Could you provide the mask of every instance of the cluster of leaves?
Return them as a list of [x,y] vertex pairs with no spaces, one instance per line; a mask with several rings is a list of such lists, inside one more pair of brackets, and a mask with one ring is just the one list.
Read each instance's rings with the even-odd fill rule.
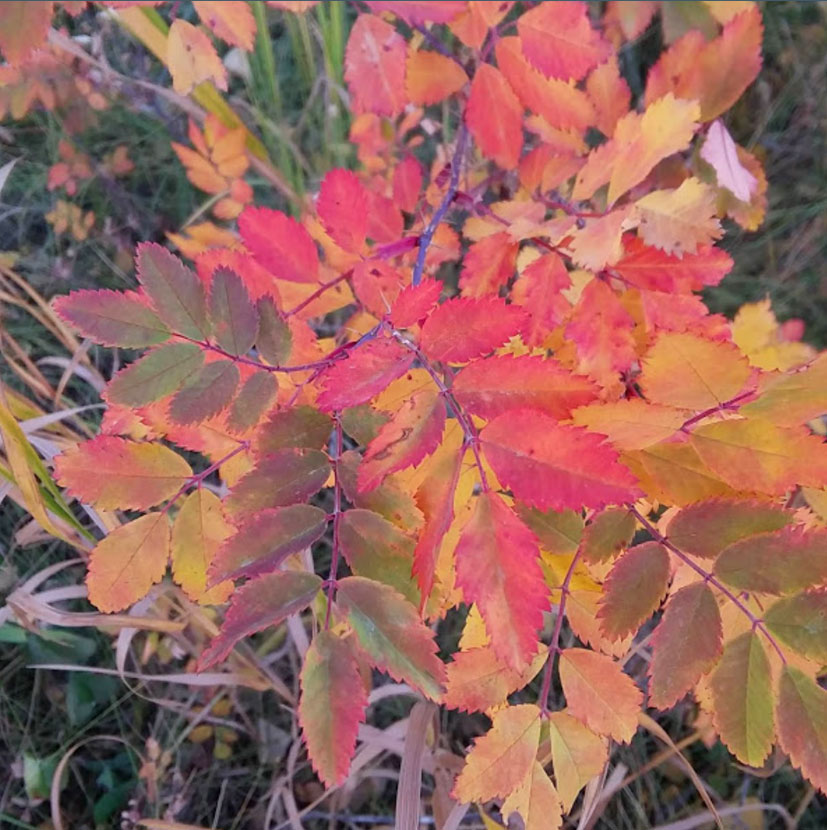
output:
[[[630,741],[643,704],[665,710],[693,692],[725,744],[745,765],[760,766],[776,742],[816,786],[827,791],[827,694],[817,681],[827,661],[827,445],[806,425],[827,411],[827,362],[777,326],[765,304],[745,309],[734,324],[708,311],[697,293],[725,277],[733,262],[716,243],[724,216],[748,229],[762,221],[766,183],[757,159],[733,141],[721,119],[760,69],[761,17],[753,3],[703,3],[703,31],[668,11],[671,43],[649,72],[637,103],[619,70],[618,50],[650,24],[658,3],[609,3],[599,22],[582,2],[542,3],[525,10],[508,2],[368,2],[351,30],[345,66],[362,171],[331,170],[298,221],[269,208],[243,207],[233,244],[200,252],[193,270],[158,244],[137,250],[137,292],[77,291],[57,301],[59,315],[96,344],[149,350],[110,380],[101,434],[56,458],[57,481],[73,496],[99,509],[141,512],[103,538],[89,555],[88,597],[102,611],[118,611],[145,597],[171,564],[173,578],[196,602],[229,603],[220,632],[199,660],[203,669],[227,658],[242,638],[308,611],[315,632],[301,671],[300,719],[312,766],[327,785],[344,781],[367,705],[369,667],[385,672],[449,707],[492,714],[492,727],[471,749],[453,790],[459,802],[500,800],[503,814],[519,813],[527,829],[558,826],[586,783],[605,767],[611,741]],[[624,655],[655,616],[646,695],[623,670]],[[442,662],[433,630],[456,607],[468,610],[458,651]],[[322,577],[304,552],[329,537],[333,560]],[[566,706],[554,712],[548,703],[556,669]],[[434,104],[453,114],[440,128],[427,114]],[[514,697],[542,671],[539,695]],[[219,139],[199,151],[215,168]],[[179,450],[207,459],[195,472]],[[456,262],[457,282],[436,277]],[[554,610],[554,629],[544,638],[544,618]],[[568,629],[581,644],[564,648]]]

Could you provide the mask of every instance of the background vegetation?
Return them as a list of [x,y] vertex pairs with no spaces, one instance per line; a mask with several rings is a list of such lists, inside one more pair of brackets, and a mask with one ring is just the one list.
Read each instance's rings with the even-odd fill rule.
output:
[[[0,827],[40,828],[60,825],[49,799],[52,778],[58,776],[64,827],[132,827],[139,816],[151,815],[205,827],[390,827],[398,757],[379,754],[353,787],[320,802],[322,791],[306,763],[287,751],[297,735],[294,714],[275,693],[194,685],[190,663],[199,646],[180,633],[113,639],[111,632],[93,627],[25,629],[8,621],[8,608],[0,610],[0,772]],[[16,159],[0,190],[0,378],[23,408],[26,401],[51,412],[96,404],[100,381],[113,370],[111,353],[71,358],[77,347],[41,301],[76,287],[131,287],[131,255],[137,240],[161,240],[204,219],[213,203],[190,184],[169,140],[187,144],[187,115],[166,94],[168,73],[106,13],[89,10],[65,22],[68,34],[86,44],[96,63],[87,69],[113,102],[80,118],[75,107],[33,111],[20,121],[8,117],[0,128],[0,165]],[[807,342],[827,347],[827,7],[824,3],[781,2],[765,4],[765,66],[758,80],[734,109],[729,125],[736,140],[763,157],[770,185],[767,220],[756,234],[730,228],[726,244],[735,258],[736,268],[707,298],[712,309],[730,314],[744,302],[769,297],[780,320],[803,319]],[[262,139],[282,178],[280,189],[268,175],[253,169],[247,177],[258,203],[293,209],[330,166],[356,163],[347,139],[349,127],[341,60],[353,11],[344,3],[323,3],[302,17],[253,4],[260,34],[248,68],[231,78],[230,102]],[[705,741],[707,727],[688,703],[677,708],[661,724],[685,751],[717,805],[734,807],[728,828],[827,827],[827,805],[791,770],[766,778],[738,769],[720,745]],[[691,818],[705,809],[683,767],[651,737],[640,732],[634,742],[615,754],[617,787],[596,827],[633,829],[710,827]],[[0,482],[0,600],[48,574],[48,587],[71,594],[84,572],[59,542],[41,542]],[[77,152],[91,159],[94,175],[79,178],[74,196],[49,187],[51,167],[67,157],[60,144],[68,136]],[[256,650],[268,671],[295,685],[296,669],[292,643],[269,637]],[[622,55],[628,79],[641,78],[660,49],[660,29],[652,27]],[[459,746],[482,729],[475,718],[451,713],[439,724],[450,745]],[[406,715],[404,697],[377,702],[374,717],[381,727]],[[48,428],[82,432],[97,417],[95,409],[83,412],[83,423],[70,414]],[[130,652],[131,676],[119,678],[116,642]],[[31,668],[40,664],[85,664],[87,673]],[[67,229],[60,228],[61,200],[78,208]],[[118,149],[132,163],[116,173],[106,160]],[[772,813],[744,811],[754,801],[778,805]],[[195,19],[188,3],[178,3],[177,15]],[[180,683],[148,678],[183,673]],[[484,819],[469,813],[467,826],[483,826]]]

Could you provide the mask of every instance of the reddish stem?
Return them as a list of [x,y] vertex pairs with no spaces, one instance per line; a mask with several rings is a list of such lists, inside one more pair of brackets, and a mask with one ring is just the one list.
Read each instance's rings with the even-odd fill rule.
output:
[[337,410],[334,414],[335,429],[334,427],[335,455],[331,460],[334,474],[334,509],[332,514],[333,524],[333,537],[332,554],[329,574],[327,582],[327,606],[324,625],[325,630],[329,629],[331,617],[332,606],[335,595],[337,581],[336,578],[340,556],[340,521],[342,512],[341,507],[341,478],[339,468],[340,462],[343,452],[343,431],[341,421],[341,414]]
[[762,619],[757,616],[731,591],[710,572],[701,567],[688,555],[683,552],[654,526],[632,503],[626,504],[630,511],[653,538],[665,547],[698,574],[703,577],[704,581],[714,587],[739,609],[751,622],[753,630],[759,631],[763,635],[778,654],[783,664],[787,663],[784,653],[779,644],[767,629]]
[[352,275],[352,268],[325,283],[321,284],[314,292],[290,310],[284,313],[285,318],[295,315],[313,302],[330,289],[344,281],[348,280]]
[[746,399],[751,397],[755,394],[753,390],[741,393],[729,400],[700,412],[686,420],[680,427],[681,431],[685,431],[691,426],[717,413],[737,409],[740,403]]
[[559,643],[567,598],[570,592],[569,588],[580,554],[579,549],[574,555],[560,588],[561,596],[554,627],[548,649],[549,653],[544,671],[543,679],[539,698],[541,702],[541,711],[544,716],[548,714],[549,710],[548,703],[554,659],[560,652]]

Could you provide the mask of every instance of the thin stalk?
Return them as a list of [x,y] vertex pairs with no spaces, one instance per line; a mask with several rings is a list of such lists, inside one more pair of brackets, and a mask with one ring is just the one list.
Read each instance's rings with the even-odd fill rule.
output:
[[341,479],[339,467],[341,458],[343,454],[343,432],[341,420],[341,413],[337,411],[334,415],[334,428],[335,456],[331,459],[334,477],[333,541],[331,562],[327,585],[327,606],[324,626],[325,630],[329,629],[331,617],[331,611],[336,589],[336,578],[340,556],[340,520],[342,511],[341,506]]

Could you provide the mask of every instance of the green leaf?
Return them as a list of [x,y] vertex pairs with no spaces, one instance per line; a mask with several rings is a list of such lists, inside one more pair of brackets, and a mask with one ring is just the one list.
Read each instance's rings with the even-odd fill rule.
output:
[[201,367],[204,358],[202,350],[193,343],[178,342],[164,345],[154,349],[118,373],[110,382],[106,390],[105,397],[111,403],[132,407],[144,406],[175,392]]
[[609,508],[600,513],[584,528],[580,549],[582,555],[589,563],[600,563],[615,556],[630,543],[634,534],[636,525],[634,516],[627,510],[620,508]]
[[241,577],[253,577],[276,569],[290,555],[308,547],[322,536],[327,526],[327,515],[323,510],[309,505],[299,504],[263,511],[253,516],[240,527],[237,533],[225,541],[218,550],[209,568],[208,585],[213,585],[224,579],[235,579]]
[[359,724],[364,721],[368,698],[353,648],[348,640],[338,637],[329,631],[321,631],[315,637],[306,653],[300,679],[302,691],[298,709],[299,719],[312,766],[323,783],[329,787],[340,785],[346,779],[355,747]]
[[261,357],[270,364],[274,366],[283,366],[288,362],[292,348],[292,333],[287,323],[282,317],[273,300],[269,297],[262,297],[256,305],[259,321],[257,338],[255,344]]
[[205,291],[199,278],[176,257],[160,245],[153,243],[142,243],[137,250],[138,278],[152,302],[160,318],[176,333],[199,340],[206,340],[211,332],[207,315]]
[[584,524],[583,518],[576,512],[572,510],[555,511],[551,510],[545,511],[517,502],[515,509],[519,517],[534,533],[537,537],[543,550],[555,555],[572,555],[577,551],[583,534]]
[[219,413],[229,405],[238,385],[240,374],[237,366],[230,360],[218,360],[203,366],[175,396],[170,403],[169,412],[171,419],[180,424],[188,424],[203,421]]
[[274,374],[263,371],[255,371],[244,383],[232,404],[227,421],[228,428],[237,433],[243,433],[257,424],[260,419],[270,408],[275,400],[278,389],[278,383]]
[[319,449],[326,446],[333,427],[332,419],[327,415],[310,406],[303,405],[276,412],[256,431],[253,443],[253,449],[257,455],[264,456],[288,448],[305,448]]
[[258,335],[259,316],[240,277],[229,268],[219,267],[214,271],[209,300],[209,311],[213,326],[215,340],[221,348],[233,355],[245,355],[253,346]]
[[823,589],[810,591],[778,601],[768,609],[764,616],[764,622],[769,630],[797,653],[822,664],[827,664],[827,591]]
[[779,742],[783,750],[789,755],[793,765],[799,768],[807,779],[823,792],[827,792],[827,692],[800,670],[787,664],[782,670],[776,714]]
[[322,585],[321,578],[311,573],[295,571],[280,571],[262,576],[247,583],[235,592],[218,635],[199,658],[198,669],[203,670],[223,660],[241,639],[279,623],[288,617],[304,609],[312,602]]
[[101,345],[137,348],[152,346],[167,340],[171,334],[170,330],[145,300],[135,292],[119,292],[108,290],[80,290],[56,299],[54,305],[59,316],[86,337]]
[[319,450],[296,448],[289,448],[270,454],[261,459],[256,467],[239,480],[230,493],[225,502],[226,509],[236,520],[250,516],[264,509],[289,505],[305,501],[325,485],[330,473],[330,466],[327,456]]
[[351,576],[338,581],[337,603],[345,614],[348,622],[354,630],[361,646],[376,667],[398,680],[407,682],[419,689],[429,698],[436,700],[442,695],[446,667],[436,656],[437,647],[431,631],[421,620],[415,607],[392,587],[363,577]]
[[740,761],[755,767],[761,766],[771,750],[774,738],[772,681],[769,661],[760,635],[754,631],[748,631],[727,644],[720,661],[710,677],[713,703],[713,719],[722,741]]

